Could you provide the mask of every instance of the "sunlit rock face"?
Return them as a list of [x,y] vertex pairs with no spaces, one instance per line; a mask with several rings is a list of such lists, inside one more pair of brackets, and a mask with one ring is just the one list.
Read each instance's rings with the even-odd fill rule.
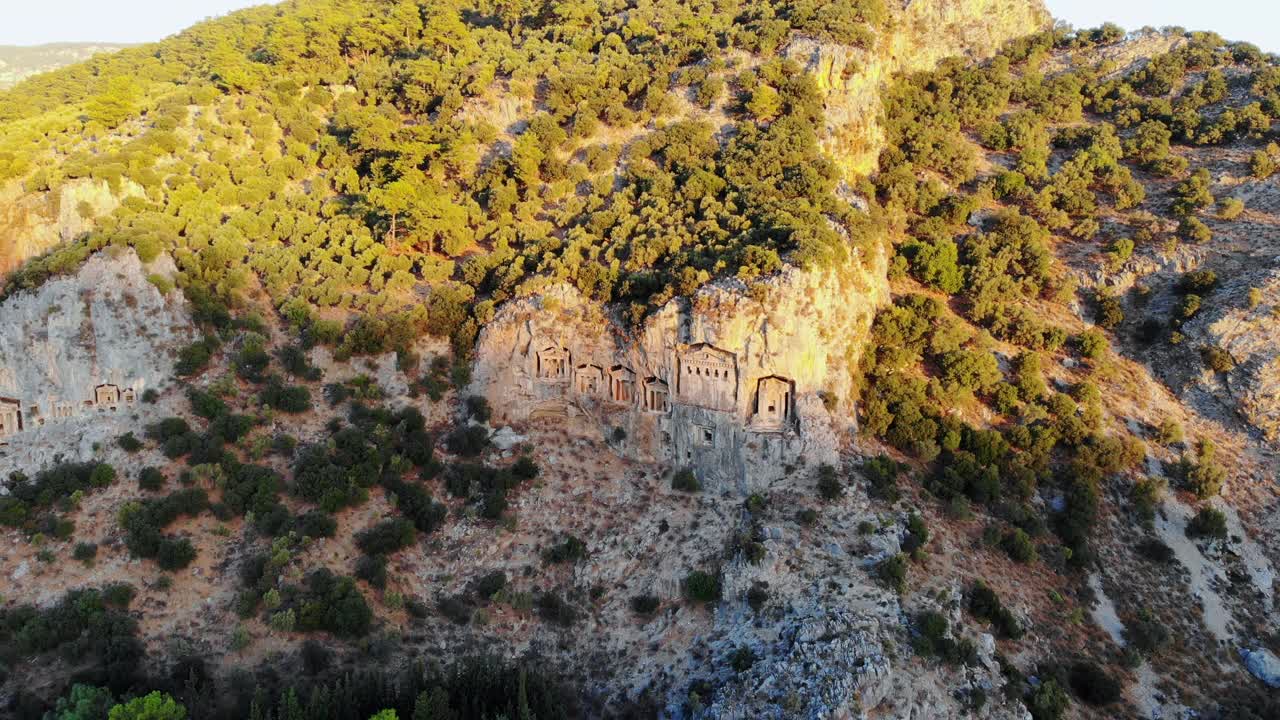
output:
[[836,436],[829,411],[848,402],[860,350],[876,309],[889,299],[882,251],[869,257],[860,256],[840,271],[808,271],[792,268],[750,289],[737,281],[723,281],[704,288],[690,299],[673,300],[636,328],[626,328],[603,307],[563,284],[549,288],[541,295],[507,303],[480,335],[472,391],[487,397],[499,422],[552,422],[604,434],[618,452],[638,459],[692,469],[704,483],[747,490],[780,475],[799,462],[817,463],[835,460]]
[[931,69],[942,59],[953,56],[989,58],[1006,42],[1046,27],[1052,20],[1040,0],[904,0],[893,5],[894,19],[887,32],[881,34],[873,48],[865,49],[798,38],[785,49],[786,56],[801,64],[813,75],[824,98],[825,122],[822,142],[825,149],[847,174],[866,174],[875,169],[884,138],[880,125],[881,91],[895,73]]

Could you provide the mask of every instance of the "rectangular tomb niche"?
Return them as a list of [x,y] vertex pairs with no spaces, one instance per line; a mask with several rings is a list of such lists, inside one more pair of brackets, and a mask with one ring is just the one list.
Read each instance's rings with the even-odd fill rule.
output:
[[570,369],[570,354],[568,350],[559,346],[548,346],[536,353],[537,368],[536,375],[541,380],[552,382],[568,382]]
[[715,447],[715,429],[709,426],[695,425],[693,428],[694,442],[700,447]]
[[737,389],[736,355],[702,342],[692,346],[680,356],[677,372],[677,396],[681,402],[711,409],[728,411],[734,409]]
[[105,384],[95,387],[94,394],[94,402],[100,407],[104,407],[113,410],[117,408],[120,402],[121,396],[120,388],[116,385],[112,384]]
[[583,364],[578,366],[575,371],[575,390],[579,395],[588,396],[599,396],[604,386],[603,374],[603,368],[596,365]]
[[20,401],[10,398],[0,398],[0,437],[5,437],[13,435],[23,430],[23,424]]
[[782,430],[791,422],[794,412],[794,381],[778,376],[770,376],[759,379],[757,386],[751,426],[762,429]]
[[627,367],[619,365],[612,367],[609,371],[609,399],[616,403],[629,404],[635,399],[635,372]]
[[125,388],[121,394],[122,400],[127,404],[135,404],[136,398],[135,390],[132,388]]
[[657,378],[650,378],[645,381],[643,389],[643,407],[647,412],[665,413],[670,410],[668,383]]

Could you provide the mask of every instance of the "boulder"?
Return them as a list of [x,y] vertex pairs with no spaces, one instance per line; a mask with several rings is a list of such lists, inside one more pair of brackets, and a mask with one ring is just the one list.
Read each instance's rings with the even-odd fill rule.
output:
[[1252,651],[1246,649],[1241,651],[1242,658],[1248,671],[1271,688],[1280,688],[1280,658],[1266,648],[1260,648]]

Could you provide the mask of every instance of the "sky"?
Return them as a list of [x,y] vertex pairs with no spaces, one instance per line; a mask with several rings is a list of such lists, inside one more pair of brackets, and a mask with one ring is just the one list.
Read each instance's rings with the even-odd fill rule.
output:
[[1245,41],[1254,43],[1265,51],[1280,53],[1280,3],[1275,0],[1044,0],[1054,17],[1068,22],[1078,28],[1095,27],[1107,21],[1113,22],[1130,31],[1149,25],[1155,27],[1180,26],[1190,30],[1212,30],[1230,41]]
[[138,43],[158,40],[175,33],[206,18],[253,5],[267,4],[267,0],[0,0],[0,6],[5,6],[0,24],[0,45],[33,45],[54,42],[89,42]]
[[[263,2],[259,0],[0,0],[5,5],[4,22],[0,24],[0,44],[30,45],[62,41],[145,42],[161,39],[207,17]],[[1280,53],[1280,3],[1276,0],[1044,0],[1055,16],[1078,27],[1094,27],[1105,21],[1112,21],[1130,30],[1147,25],[1157,26],[1179,25],[1189,29],[1215,30],[1229,40],[1244,40],[1255,43],[1267,51]]]

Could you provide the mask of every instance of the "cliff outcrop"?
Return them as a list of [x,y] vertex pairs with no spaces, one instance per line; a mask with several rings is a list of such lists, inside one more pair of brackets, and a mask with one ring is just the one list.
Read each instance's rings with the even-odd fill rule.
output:
[[141,413],[146,390],[160,388],[172,377],[175,350],[192,339],[194,330],[180,293],[163,294],[146,276],[173,272],[164,258],[146,269],[131,250],[114,255],[102,252],[92,257],[76,275],[52,279],[37,291],[18,294],[6,300],[0,308],[0,478],[19,466],[25,470],[38,468],[58,453],[67,458],[90,453],[92,444],[138,427],[131,416]]
[[787,472],[794,464],[833,462],[838,444],[830,410],[850,401],[861,346],[876,310],[889,298],[884,254],[876,249],[838,271],[808,271],[791,268],[750,288],[733,279],[712,284],[691,297],[670,302],[636,328],[626,328],[606,309],[566,285],[505,305],[480,335],[472,391],[487,397],[499,422],[572,421],[609,437],[616,450],[636,459],[692,469],[704,482],[747,490]]
[[1040,0],[904,0],[894,6],[894,19],[889,30],[881,34],[874,48],[866,49],[797,38],[786,48],[786,55],[804,66],[814,77],[825,100],[824,148],[848,174],[866,174],[875,169],[884,138],[880,124],[881,90],[895,73],[930,69],[943,59],[954,55],[980,59],[991,56],[1007,41],[1043,29],[1052,21]]
[[124,182],[119,193],[113,191],[105,180],[80,179],[67,182],[55,193],[25,193],[19,183],[13,183],[0,190],[0,274],[13,270],[28,258],[36,257],[65,242],[71,241],[93,228],[95,219],[108,215],[118,207],[124,198],[143,193],[140,187],[128,181]]
[[[488,398],[500,421],[573,421],[609,437],[615,449],[632,458],[692,469],[702,482],[748,490],[805,462],[820,463],[834,461],[837,442],[829,411],[853,397],[853,374],[874,314],[889,298],[884,256],[857,252],[849,266],[828,273],[789,268],[773,279],[750,288],[733,280],[717,282],[689,298],[670,302],[637,328],[624,328],[609,309],[588,301],[566,285],[505,305],[481,333],[472,390]],[[960,54],[987,57],[1008,40],[1043,27],[1049,17],[1040,4],[1023,0],[934,1],[902,3],[889,30],[871,51],[801,39],[793,41],[785,51],[815,76],[826,102],[825,148],[848,173],[871,171],[884,141],[878,123],[881,87],[896,72],[930,67],[944,57]]]

